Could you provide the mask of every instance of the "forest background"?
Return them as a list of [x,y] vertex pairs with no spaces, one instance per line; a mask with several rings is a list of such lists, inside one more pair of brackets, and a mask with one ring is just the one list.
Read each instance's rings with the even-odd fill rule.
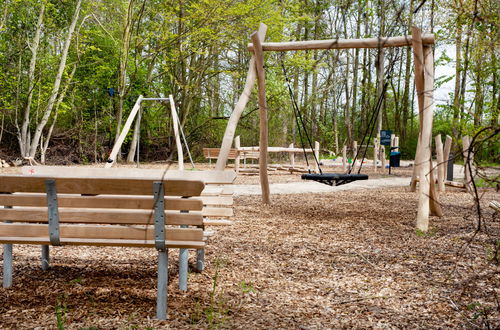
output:
[[[473,135],[486,127],[499,127],[498,83],[499,2],[495,0],[389,0],[202,0],[2,0],[0,7],[0,158],[31,157],[49,163],[80,163],[105,161],[126,118],[138,96],[161,97],[173,95],[188,144],[196,159],[202,160],[202,147],[220,147],[228,118],[244,86],[250,55],[247,48],[250,35],[262,21],[269,26],[266,41],[280,41],[409,35],[412,24],[436,35],[436,49],[453,49],[453,54],[436,50],[436,65],[448,67],[448,74],[436,76],[435,87],[452,84],[450,94],[440,96],[435,111],[433,134],[447,134],[453,137],[457,149],[462,135]],[[412,50],[406,48],[309,51],[266,54],[266,84],[271,146],[287,146],[291,143],[301,144],[281,64],[283,62],[291,79],[292,88],[310,135],[321,143],[322,149],[339,153],[343,145],[363,138],[383,85],[387,85],[378,128],[391,129],[399,137],[403,158],[413,159],[418,135],[418,118],[414,85]],[[140,121],[128,135],[121,156],[133,161],[138,135],[141,160],[153,161],[171,158],[175,147],[170,111],[164,103],[144,103]],[[243,146],[258,145],[259,121],[256,93],[253,94],[237,128]],[[486,141],[475,156],[482,161],[500,163],[498,135]]]

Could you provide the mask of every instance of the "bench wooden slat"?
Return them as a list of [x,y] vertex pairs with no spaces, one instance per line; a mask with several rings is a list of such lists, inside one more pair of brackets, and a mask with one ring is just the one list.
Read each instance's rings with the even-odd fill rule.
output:
[[221,217],[230,217],[234,215],[233,209],[232,208],[218,207],[204,207],[202,211],[203,216],[208,217],[212,216]]
[[[154,180],[148,179],[113,178],[91,177],[87,178],[57,178],[56,188],[58,193],[101,194],[142,195],[152,194],[153,188],[152,184]],[[51,177],[30,177],[19,175],[2,175],[0,178],[0,192],[8,193],[19,192],[45,192],[45,180]],[[201,181],[194,181],[169,179],[163,180],[164,186],[164,192],[166,196],[195,196],[200,195],[204,188],[204,183]]]
[[[58,194],[58,203],[59,207],[94,208],[113,208],[136,209],[153,209],[154,199],[152,195],[146,196],[116,196],[108,195],[90,196],[70,195]],[[35,194],[23,193],[21,194],[0,194],[0,205],[13,206],[47,206],[46,194]],[[202,209],[203,203],[201,199],[195,198],[182,199],[173,197],[165,197],[165,210],[179,210],[198,211]]]
[[[153,210],[131,210],[109,209],[85,209],[59,208],[60,223],[92,223],[115,224],[154,224]],[[48,212],[46,208],[18,207],[20,208],[4,209],[0,210],[0,221],[27,222],[48,222]],[[166,216],[165,223],[171,225],[201,225],[203,220],[201,212],[197,211],[186,213],[181,213],[177,211],[165,211]]]
[[183,171],[162,169],[114,168],[100,168],[78,167],[56,166],[23,166],[22,171],[23,175],[38,176],[69,177],[75,176],[78,177],[107,177],[144,178],[153,180],[168,179],[176,179],[197,180],[202,181],[206,184],[229,184],[233,183],[236,177],[235,171],[219,171],[215,170],[205,171]]
[[[99,226],[93,225],[72,225],[64,224],[59,226],[61,241],[66,238],[81,239],[140,240],[154,240],[154,226],[120,226],[114,225],[110,226],[104,225]],[[0,226],[0,232],[2,232],[2,236],[13,237],[48,237],[48,226],[44,224],[36,224],[2,223]],[[165,228],[166,240],[177,241],[201,241],[203,238],[203,230],[198,228]]]
[[[155,243],[154,240],[124,240],[94,239],[78,239],[66,238],[61,240],[62,245],[104,246],[127,247],[155,247]],[[23,244],[46,245],[50,245],[50,241],[48,237],[0,237],[0,243],[5,244]],[[169,241],[165,241],[167,248],[183,248],[202,249],[206,246],[204,241]]]
[[223,195],[232,196],[234,193],[234,189],[233,187],[215,186],[207,186],[203,191],[201,195],[202,196],[219,196]]
[[233,205],[233,197],[231,196],[203,196],[202,198],[201,196],[202,203],[205,205],[229,205],[227,206]]
[[223,226],[232,225],[233,223],[233,221],[224,219],[204,219],[204,225],[219,226]]

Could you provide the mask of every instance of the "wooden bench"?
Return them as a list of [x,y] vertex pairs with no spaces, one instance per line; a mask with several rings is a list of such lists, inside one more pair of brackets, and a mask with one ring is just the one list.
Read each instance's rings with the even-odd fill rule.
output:
[[168,264],[168,248],[201,249],[205,246],[202,229],[198,227],[203,225],[203,217],[201,213],[203,203],[200,198],[191,198],[200,195],[204,188],[203,182],[191,180],[93,177],[79,177],[72,173],[73,177],[10,175],[0,175],[0,221],[0,243],[4,243],[3,285],[6,289],[12,285],[12,244],[42,244],[42,268],[47,270],[49,263],[49,245],[76,245],[97,246],[142,247],[156,248],[158,252],[158,283],[156,317],[160,319],[166,319],[167,307]]
[[[26,166],[22,168],[22,173],[26,175],[37,176],[44,176],[63,177],[74,175],[81,177],[97,176],[104,177],[118,177],[137,178],[160,179],[180,179],[199,180],[205,182],[205,188],[201,194],[203,223],[201,227],[204,231],[205,240],[213,233],[207,230],[207,226],[221,226],[233,224],[230,219],[234,216],[233,205],[233,197],[234,191],[230,186],[234,181],[237,174],[233,171],[185,171],[158,169],[116,168],[100,168],[78,167],[54,166]],[[187,249],[180,249],[179,263],[179,290],[187,291],[188,263],[189,253]],[[204,268],[204,249],[201,248],[196,250],[196,268],[200,273]]]
[[[220,148],[203,148],[203,153],[205,158],[209,159],[209,164],[211,164],[211,160],[213,159],[217,159],[219,156],[220,152]],[[235,148],[231,148],[229,152],[228,159],[232,159],[235,160],[237,159],[239,155],[239,151]]]

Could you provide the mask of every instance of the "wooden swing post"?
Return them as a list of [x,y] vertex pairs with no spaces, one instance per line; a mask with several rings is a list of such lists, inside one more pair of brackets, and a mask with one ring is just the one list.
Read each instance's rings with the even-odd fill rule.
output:
[[263,204],[270,204],[270,190],[267,170],[268,164],[267,158],[268,154],[267,150],[268,146],[268,128],[267,109],[265,83],[264,58],[260,38],[258,32],[254,32],[251,36],[254,45],[255,65],[257,75],[258,95],[258,99],[260,115],[260,136],[259,145],[260,149],[259,162],[259,169],[262,197]]

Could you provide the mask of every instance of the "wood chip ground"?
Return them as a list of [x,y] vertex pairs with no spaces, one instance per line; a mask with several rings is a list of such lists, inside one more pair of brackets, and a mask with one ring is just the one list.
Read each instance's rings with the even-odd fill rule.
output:
[[499,194],[492,190],[481,191],[485,230],[474,235],[477,222],[471,196],[459,190],[451,190],[440,196],[446,215],[442,218],[431,218],[431,231],[423,236],[415,231],[417,195],[403,187],[363,191],[346,191],[334,193],[272,196],[272,206],[261,206],[260,197],[238,197],[235,202],[235,222],[233,226],[218,228],[215,236],[211,237],[206,252],[206,270],[201,273],[194,272],[194,252],[190,256],[189,290],[186,294],[177,289],[178,250],[170,250],[168,321],[154,321],[156,289],[156,253],[154,249],[77,247],[51,247],[52,267],[46,273],[39,268],[40,247],[14,245],[15,271],[13,288],[0,290],[0,329],[37,328],[55,329],[61,323],[68,329],[90,328],[94,329],[157,328],[187,329],[200,328],[259,329],[398,328],[434,329],[451,328],[500,328],[500,267],[493,262],[494,246],[500,235],[500,220],[487,205],[492,199],[499,199]]

